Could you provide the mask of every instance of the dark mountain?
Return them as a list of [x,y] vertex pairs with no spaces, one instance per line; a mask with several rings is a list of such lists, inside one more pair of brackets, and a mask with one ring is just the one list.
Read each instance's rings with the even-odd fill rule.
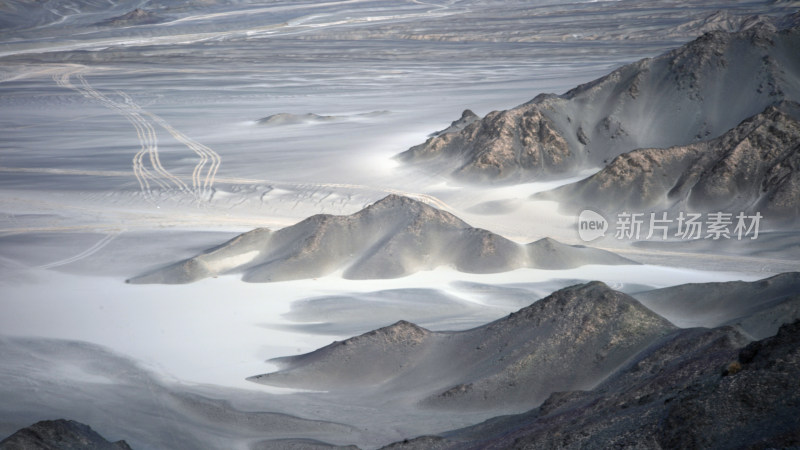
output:
[[560,290],[507,317],[471,330],[456,332],[433,332],[404,321],[346,340],[334,343],[311,353],[274,360],[282,369],[278,372],[252,377],[250,381],[283,387],[354,392],[377,392],[418,402],[421,407],[451,409],[494,409],[507,411],[538,404],[553,392],[570,389],[590,389],[655,340],[674,330],[674,326],[627,295],[610,289],[602,283],[594,282]]
[[645,211],[681,208],[696,211],[757,211],[769,217],[794,219],[800,216],[800,103],[782,102],[744,121],[718,138],[705,142],[662,149],[641,149],[620,155],[601,171],[584,180],[536,195],[540,198],[554,199],[579,207],[589,204],[609,210],[626,210]]
[[422,449],[430,441],[440,449],[506,449],[694,448],[715,449],[744,448],[794,448],[800,444],[800,340],[800,320],[782,327],[777,335],[742,347],[745,338],[730,327],[680,330],[662,339],[628,363],[625,368],[593,390],[554,393],[539,407],[523,414],[495,418],[475,426],[442,434],[400,442],[386,448],[401,449]]
[[131,448],[125,441],[109,442],[87,425],[71,420],[59,419],[42,421],[20,430],[0,442],[0,449],[7,450],[131,450]]
[[562,95],[540,95],[527,103],[509,110],[492,112],[460,130],[437,135],[399,155],[401,161],[428,165],[433,170],[450,172],[453,176],[472,181],[488,180],[523,181],[575,172],[581,168],[602,166],[621,154],[639,148],[658,148],[689,145],[718,137],[744,120],[783,100],[800,101],[800,58],[796,49],[800,47],[800,29],[793,20],[786,20],[790,28],[778,30],[769,22],[757,21],[742,32],[713,31],[705,34],[696,40],[663,55],[624,66],[604,77],[577,87]]

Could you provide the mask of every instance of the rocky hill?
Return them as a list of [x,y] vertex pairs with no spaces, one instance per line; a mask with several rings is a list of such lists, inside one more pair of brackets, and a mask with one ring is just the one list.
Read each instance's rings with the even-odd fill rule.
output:
[[732,328],[680,330],[657,342],[627,364],[625,368],[591,391],[554,392],[540,407],[519,415],[498,417],[472,427],[396,443],[386,447],[394,449],[470,449],[657,448],[793,448],[800,444],[800,428],[796,419],[800,413],[800,351],[800,320],[782,327],[776,336],[744,346],[745,339]]
[[320,277],[339,271],[348,279],[396,278],[446,265],[467,273],[495,273],[526,267],[557,269],[575,267],[586,264],[635,264],[611,252],[580,246],[569,246],[549,239],[523,246],[484,229],[473,228],[450,213],[436,209],[418,201],[395,195],[391,195],[350,216],[316,215],[289,227],[273,232],[266,229],[253,230],[195,257],[129,280],[133,283],[186,283],[225,273],[244,273],[244,281],[263,282]]
[[81,449],[104,450],[131,450],[131,448],[125,441],[109,442],[87,425],[71,420],[58,419],[41,421],[20,430],[0,442],[0,450],[77,450]]
[[800,60],[796,50],[800,45],[800,27],[790,20],[791,28],[778,30],[770,22],[758,22],[739,32],[712,31],[670,53],[624,66],[601,78],[577,87],[562,95],[540,95],[527,103],[506,111],[495,111],[459,130],[437,135],[399,155],[401,161],[428,165],[469,181],[493,180],[522,181],[573,173],[582,168],[603,166],[620,154],[640,148],[658,148],[688,145],[718,137],[744,120],[784,100],[800,101]]
[[800,216],[800,112],[800,104],[793,102],[781,102],[744,121],[718,138],[705,142],[662,149],[640,149],[618,156],[605,168],[589,178],[537,195],[538,198],[556,199],[562,202],[580,207],[589,204],[609,210],[625,210],[646,211],[682,208],[697,211],[732,211],[759,212],[773,219],[792,220]]
[[396,394],[425,408],[513,410],[525,405],[535,406],[556,391],[591,388],[655,340],[673,331],[675,327],[625,294],[612,290],[599,281],[563,289],[504,318],[480,327],[460,332],[433,332],[404,321],[347,340],[341,341],[307,354],[271,360],[281,367],[280,371],[249,378],[258,383],[295,388],[360,392],[378,391],[387,395]]

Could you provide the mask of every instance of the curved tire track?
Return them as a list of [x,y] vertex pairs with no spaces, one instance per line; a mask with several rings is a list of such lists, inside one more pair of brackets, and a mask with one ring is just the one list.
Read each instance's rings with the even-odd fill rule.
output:
[[41,269],[45,270],[64,265],[76,262],[92,255],[100,250],[120,235],[122,232],[106,235],[92,246],[80,253],[69,258],[36,267],[36,269]]
[[[83,69],[75,69],[52,76],[58,86],[76,91],[87,98],[94,99],[104,106],[120,114],[133,125],[141,146],[132,159],[133,172],[145,197],[152,201],[154,184],[165,191],[176,188],[182,192],[192,192],[197,200],[208,198],[216,180],[217,172],[221,164],[221,157],[212,149],[190,138],[170,125],[166,120],[155,114],[144,110],[127,94],[120,91],[115,92],[123,101],[115,101],[92,87],[82,74]],[[157,134],[150,120],[156,123],[197,155],[199,160],[192,173],[192,187],[187,186],[182,179],[169,172],[163,165],[159,157]],[[70,79],[73,74],[80,81],[80,85],[73,84]],[[145,162],[149,162],[149,168]]]

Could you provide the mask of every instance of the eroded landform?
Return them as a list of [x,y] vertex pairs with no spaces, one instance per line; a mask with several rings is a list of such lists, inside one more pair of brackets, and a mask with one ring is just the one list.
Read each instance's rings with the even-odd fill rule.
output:
[[0,4],[0,410],[0,448],[202,449],[715,448],[788,448],[800,445],[800,258],[800,15],[794,2],[628,1],[555,3],[532,1],[132,2],[15,1]]

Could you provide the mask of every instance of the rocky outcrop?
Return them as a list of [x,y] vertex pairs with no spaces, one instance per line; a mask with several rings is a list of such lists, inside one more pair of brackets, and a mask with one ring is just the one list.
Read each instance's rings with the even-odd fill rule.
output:
[[454,176],[469,181],[491,180],[522,181],[549,177],[607,163],[620,154],[639,148],[658,148],[689,145],[718,137],[744,120],[783,100],[800,101],[800,69],[796,49],[800,44],[800,29],[793,23],[791,28],[778,31],[768,22],[756,21],[745,30],[731,33],[722,31],[710,32],[682,47],[653,59],[646,59],[620,68],[602,78],[580,86],[562,95],[540,95],[524,105],[505,111],[494,112],[462,129],[437,135],[399,155],[400,161],[443,167]]
[[627,210],[644,211],[682,208],[697,211],[757,211],[774,218],[796,219],[800,214],[800,116],[800,104],[792,102],[781,102],[748,119],[718,138],[706,142],[663,149],[640,149],[618,156],[606,168],[586,179],[536,196],[556,200],[579,207],[589,204],[609,210]]
[[115,442],[109,442],[87,425],[71,420],[59,419],[41,421],[20,430],[0,442],[0,449],[5,450],[104,450],[131,450],[130,446],[123,440]]
[[446,128],[442,130],[431,133],[431,137],[445,134],[458,132],[480,119],[481,118],[472,111],[468,109],[462,112],[462,116],[458,119],[454,121]]
[[160,23],[166,20],[154,12],[137,8],[123,15],[112,18],[100,23],[99,25],[116,26],[122,26],[143,25]]
[[530,107],[490,113],[479,121],[475,120],[469,125],[461,129],[448,129],[436,134],[423,144],[418,145],[399,155],[399,159],[406,162],[424,162],[431,159],[444,158],[453,160],[457,166],[452,174],[470,180],[503,179],[520,177],[523,173],[527,176],[538,176],[565,171],[575,160],[569,145],[554,123],[538,109]]

